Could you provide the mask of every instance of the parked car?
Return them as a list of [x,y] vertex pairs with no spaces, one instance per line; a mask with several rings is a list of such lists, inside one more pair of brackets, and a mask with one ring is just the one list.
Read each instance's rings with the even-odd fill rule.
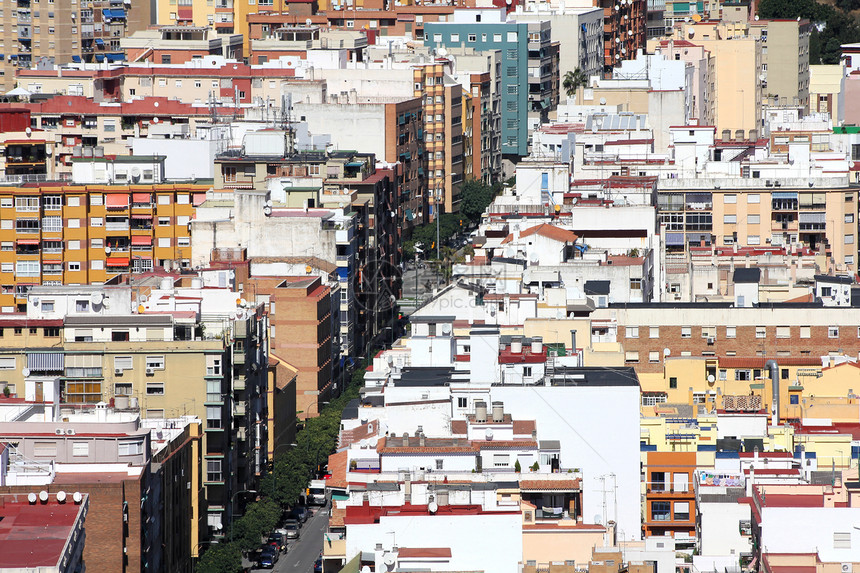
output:
[[304,524],[310,516],[310,512],[305,507],[301,506],[295,506],[290,510],[289,514],[289,519],[294,519],[300,523],[298,524]]
[[286,552],[287,548],[287,539],[285,533],[276,531],[271,533],[268,539],[268,544],[277,548],[281,552]]
[[292,519],[288,519],[284,524],[282,529],[286,531],[286,539],[298,539],[300,532],[300,526],[297,520]]
[[322,556],[320,555],[315,561],[313,567],[313,573],[322,573],[323,568],[322,567]]
[[263,550],[260,556],[258,564],[260,568],[268,568],[272,569],[279,560],[279,553],[273,548],[268,548]]

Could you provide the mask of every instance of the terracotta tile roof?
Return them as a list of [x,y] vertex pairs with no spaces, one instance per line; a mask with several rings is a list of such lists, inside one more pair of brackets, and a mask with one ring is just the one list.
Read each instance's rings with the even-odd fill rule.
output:
[[810,293],[805,295],[790,299],[783,302],[790,303],[805,303],[814,302],[814,295]]
[[466,420],[451,420],[451,430],[452,434],[459,435],[466,435],[468,432],[468,425]]
[[340,432],[339,447],[346,447],[361,440],[378,435],[378,421],[372,421],[349,430],[344,430]]
[[781,357],[777,358],[759,357],[719,357],[719,366],[723,368],[764,368],[767,361],[773,359],[781,366],[821,366],[821,359],[817,357],[798,357]]
[[449,438],[425,438],[425,445],[421,447],[418,437],[408,437],[408,445],[404,446],[401,437],[394,437],[392,438],[381,438],[378,443],[377,448],[378,453],[383,454],[421,453],[425,454],[442,453],[474,453],[478,448],[466,439],[460,440]]
[[536,428],[536,422],[533,420],[514,420],[513,423],[513,431],[514,435],[527,435],[531,436],[533,432]]
[[450,558],[452,553],[450,548],[407,548],[401,547],[398,551],[398,558]]
[[329,527],[344,527],[344,519],[347,510],[343,508],[332,507],[330,512]]
[[520,489],[527,491],[563,490],[576,490],[580,489],[580,479],[559,480],[543,479],[520,479]]
[[530,449],[538,447],[537,441],[529,439],[522,439],[518,440],[473,440],[472,444],[478,449],[515,448],[528,448]]
[[[548,223],[544,223],[530,228],[520,232],[520,238],[522,238],[537,234],[556,241],[566,243],[574,243],[579,238],[573,231],[567,230]],[[502,242],[502,245],[513,241],[513,234],[509,234]]]
[[347,488],[347,476],[348,451],[344,450],[329,456],[328,466],[331,476],[327,481],[327,487],[338,488]]

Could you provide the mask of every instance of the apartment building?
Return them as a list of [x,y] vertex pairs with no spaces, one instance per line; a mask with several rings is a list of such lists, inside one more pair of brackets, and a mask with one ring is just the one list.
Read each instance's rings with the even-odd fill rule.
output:
[[233,492],[253,488],[264,465],[267,373],[266,358],[268,354],[267,321],[262,308],[236,303],[236,294],[226,288],[205,290],[198,286],[182,291],[173,289],[173,279],[158,277],[127,287],[55,286],[32,287],[25,314],[3,315],[0,345],[7,371],[6,382],[19,392],[36,376],[31,395],[35,401],[52,400],[46,380],[57,381],[56,396],[59,403],[86,406],[103,402],[140,410],[141,418],[159,420],[193,414],[204,421],[202,448],[207,470],[203,478],[208,529],[201,536],[222,535],[233,515],[242,513],[233,506]]
[[531,131],[548,120],[549,113],[557,108],[559,95],[558,46],[551,42],[551,26],[549,21],[525,22],[503,21],[503,9],[497,12],[489,10],[458,10],[453,22],[428,24],[425,28],[425,44],[434,50],[458,46],[462,43],[478,52],[500,50],[502,54],[501,93],[501,108],[502,154],[517,158],[528,154],[528,136]]
[[182,26],[161,26],[136,32],[120,40],[120,46],[124,51],[129,62],[148,62],[160,64],[181,64],[211,56],[221,56],[228,59],[243,60],[243,37],[239,34],[218,33],[210,27]]
[[139,273],[151,271],[157,267],[164,269],[188,268],[190,264],[191,246],[188,224],[194,213],[195,206],[202,202],[208,185],[134,185],[113,186],[109,185],[74,186],[45,183],[30,187],[0,187],[0,216],[4,221],[0,234],[0,279],[3,285],[0,294],[0,308],[6,313],[26,310],[26,294],[32,286],[100,283],[125,272]]
[[646,26],[647,16],[647,0],[628,0],[624,2],[616,2],[612,0],[593,0],[593,5],[598,6],[603,9],[603,74],[609,74],[615,65],[619,64],[621,60],[632,58],[638,50],[646,48],[647,34]]
[[[666,357],[704,356],[747,357],[751,356],[773,358],[812,358],[832,354],[836,355],[857,345],[858,335],[857,329],[846,325],[846,309],[807,303],[767,304],[752,308],[735,307],[732,303],[696,303],[682,304],[662,303],[646,305],[629,304],[611,307],[617,324],[617,341],[624,346],[626,363],[645,373],[662,371]],[[602,321],[603,312],[599,310],[591,315],[593,332],[600,328],[595,321]],[[603,328],[613,329],[608,323]]]
[[691,548],[696,540],[696,495],[693,487],[697,465],[697,452],[645,452],[644,470],[646,477],[645,484],[645,506],[643,524],[644,537],[672,535],[678,549],[688,544]]
[[138,30],[145,29],[150,23],[150,4],[131,5],[115,0],[84,1],[79,4],[61,3],[41,3],[37,0],[17,0],[4,6],[0,18],[0,85],[5,93],[15,87],[15,71],[20,68],[29,68],[43,59],[58,64],[74,62],[101,62],[122,61],[124,56],[119,44],[122,38]]

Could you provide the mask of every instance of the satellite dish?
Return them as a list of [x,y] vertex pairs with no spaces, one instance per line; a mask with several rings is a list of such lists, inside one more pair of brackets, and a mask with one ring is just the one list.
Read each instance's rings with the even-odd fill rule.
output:
[[602,518],[600,514],[595,514],[594,517],[594,523],[599,525],[600,524],[602,523]]
[[74,492],[73,497],[74,502],[77,503],[81,503],[82,499],[82,494],[79,492]]
[[29,136],[32,134],[32,130],[31,127],[27,127],[25,130],[26,135]]
[[395,560],[393,554],[391,553],[386,553],[383,558],[383,562],[388,566],[392,566],[395,564]]
[[91,296],[91,302],[94,304],[99,304],[102,302],[103,298],[103,294],[100,292],[93,292]]
[[102,305],[105,309],[110,308],[111,304],[111,300],[107,298],[103,300]]
[[43,503],[48,501],[49,495],[46,490],[41,490],[39,494],[39,498]]
[[22,374],[24,377],[28,377],[29,376],[31,372],[30,369],[25,367],[25,368],[22,369]]
[[713,374],[709,374],[707,377],[708,384],[709,383],[714,383],[716,379],[714,375]]
[[605,97],[601,97],[599,101],[600,103],[600,105],[606,105],[607,101]]
[[371,573],[371,570],[369,566],[365,565],[366,566],[363,566],[360,572],[361,573]]
[[110,254],[112,250],[111,247],[107,246],[105,248],[105,252],[106,254]]
[[441,48],[438,51],[438,53],[441,57],[445,58],[448,54],[447,50],[445,48]]
[[[152,122],[152,123],[156,124],[159,123],[159,118],[157,117],[153,117]],[[155,104],[157,107],[158,103],[158,102],[156,102]]]
[[433,501],[431,501],[428,505],[428,511],[433,514],[435,514],[438,510],[438,506],[437,502]]
[[264,205],[263,211],[265,216],[270,216],[272,213],[272,207],[268,205],[266,205],[265,207]]
[[493,436],[493,432],[491,428],[487,428],[485,431],[485,437],[487,441],[492,440]]
[[38,305],[39,303],[39,298],[37,297],[33,297],[32,296],[31,301],[34,305]]
[[670,356],[671,352],[672,351],[668,348],[664,348],[663,352],[664,356]]
[[312,25],[312,21],[311,18],[307,18],[305,22],[307,26],[311,26]]
[[147,302],[148,298],[146,295],[142,295],[139,297],[139,301],[142,303],[143,303]]

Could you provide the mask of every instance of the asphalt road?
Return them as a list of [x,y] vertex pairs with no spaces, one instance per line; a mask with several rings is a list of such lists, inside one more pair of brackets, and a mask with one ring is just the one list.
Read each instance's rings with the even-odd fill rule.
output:
[[[313,507],[314,514],[304,524],[301,530],[299,539],[288,541],[288,552],[280,558],[273,571],[277,573],[312,573],[314,562],[319,556],[323,546],[323,534],[327,528],[329,517],[328,508]],[[271,571],[273,570],[253,569],[253,571]]]

